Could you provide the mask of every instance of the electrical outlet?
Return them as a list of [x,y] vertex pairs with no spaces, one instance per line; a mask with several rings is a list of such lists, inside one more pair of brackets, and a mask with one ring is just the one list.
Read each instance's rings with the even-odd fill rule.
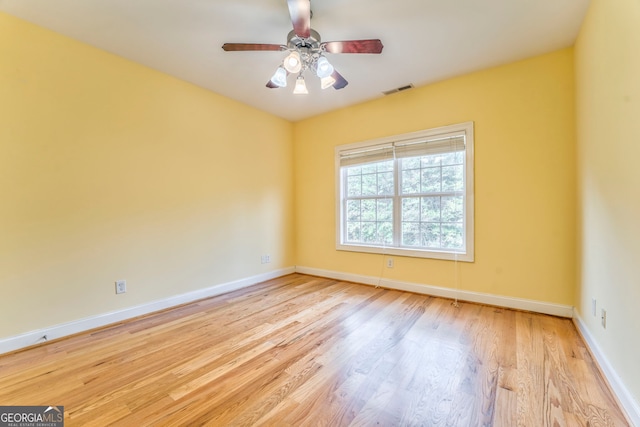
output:
[[606,323],[607,319],[606,318],[607,314],[605,309],[602,309],[601,312],[601,321],[602,327],[606,329]]
[[595,317],[597,313],[597,307],[596,300],[594,297],[592,300],[592,315]]
[[261,263],[264,264],[270,263],[270,255],[266,254],[268,255],[262,255],[261,258]]
[[393,268],[394,266],[394,259],[392,258],[388,258],[386,264],[387,268]]
[[116,294],[119,294],[126,293],[126,280],[119,280],[115,282]]

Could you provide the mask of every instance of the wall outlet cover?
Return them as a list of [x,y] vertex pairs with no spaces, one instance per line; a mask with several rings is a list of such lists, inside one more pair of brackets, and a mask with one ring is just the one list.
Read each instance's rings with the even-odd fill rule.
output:
[[119,280],[115,282],[116,292],[116,294],[119,294],[126,293],[126,280]]

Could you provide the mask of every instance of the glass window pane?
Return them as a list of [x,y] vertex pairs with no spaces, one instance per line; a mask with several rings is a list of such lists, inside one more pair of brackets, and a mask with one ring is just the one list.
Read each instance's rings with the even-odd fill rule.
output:
[[362,172],[362,174],[372,174],[376,173],[377,169],[377,167],[376,163],[372,163],[370,164],[366,164],[361,166]]
[[419,156],[414,158],[410,157],[411,158],[405,158],[401,159],[401,165],[402,165],[401,169],[404,170],[416,169],[420,168],[420,160]]
[[377,200],[377,221],[392,221],[393,217],[393,199],[383,199],[381,200]]
[[419,225],[416,223],[402,223],[402,245],[407,246],[420,246],[420,238]]
[[441,168],[437,167],[430,167],[428,168],[422,169],[421,174],[422,179],[421,186],[421,192],[441,192]]
[[440,232],[440,223],[430,223],[426,224],[422,223],[421,226],[421,242],[422,246],[430,248],[437,248],[441,247],[440,244],[441,233]]
[[418,193],[420,190],[420,170],[407,170],[402,172],[402,194],[409,194]]
[[347,241],[354,242],[359,242],[361,237],[360,223],[358,222],[347,222]]
[[392,173],[394,166],[394,160],[391,160],[387,161],[381,162],[377,164],[377,171],[380,172],[384,172],[391,171]]
[[454,166],[442,166],[442,191],[460,191],[464,190],[463,169],[463,165],[458,165]]
[[378,174],[378,179],[377,186],[378,184],[377,193],[379,195],[392,195],[394,191],[394,177],[393,172],[383,172]]
[[365,199],[361,201],[361,221],[376,221],[376,199]]
[[442,224],[442,248],[463,249],[463,224]]
[[421,167],[440,166],[441,164],[441,158],[439,154],[433,154],[435,155],[430,155],[421,157]]
[[362,222],[362,242],[367,243],[374,243],[378,241],[377,234],[377,222]]
[[362,195],[366,196],[377,195],[377,178],[376,174],[362,174]]
[[402,221],[416,221],[416,222],[420,220],[420,199],[415,197],[408,198],[402,198]]
[[347,221],[358,221],[361,219],[360,202],[359,200],[348,200],[347,203]]
[[423,197],[421,205],[421,216],[420,220],[426,222],[439,222],[441,219],[441,201],[439,196],[432,197]]
[[393,242],[393,226],[392,222],[378,222],[378,235],[380,242],[390,246]]
[[355,167],[348,167],[347,170],[347,175],[349,176],[356,175],[360,175],[361,173],[361,167],[357,166]]
[[459,154],[459,152],[450,152],[452,153],[447,153],[441,154],[442,164],[443,166],[446,165],[460,164],[459,158],[461,158],[456,154]]
[[442,197],[442,221],[447,222],[462,222],[464,217],[463,204],[463,196],[452,196],[450,197]]
[[360,174],[355,176],[349,176],[347,179],[347,195],[348,197],[359,196],[361,195],[361,178]]

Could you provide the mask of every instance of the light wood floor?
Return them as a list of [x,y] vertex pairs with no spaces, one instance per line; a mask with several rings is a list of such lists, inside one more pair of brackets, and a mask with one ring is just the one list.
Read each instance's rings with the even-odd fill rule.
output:
[[461,302],[458,309],[449,300],[295,274],[245,289],[89,333],[0,357],[0,405],[65,405],[66,426],[141,426],[258,425],[291,426],[319,425],[336,426],[628,426],[570,320]]

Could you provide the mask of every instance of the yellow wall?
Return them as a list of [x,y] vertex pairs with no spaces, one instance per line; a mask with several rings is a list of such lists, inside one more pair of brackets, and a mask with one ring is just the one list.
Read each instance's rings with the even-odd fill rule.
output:
[[460,289],[572,305],[575,282],[575,158],[573,49],[565,50],[426,86],[295,123],[296,231],[297,265],[378,277],[382,272],[385,278],[453,288],[455,284],[454,262],[411,258],[396,258],[394,269],[384,269],[382,255],[335,251],[335,195],[334,146],[467,121],[475,121],[475,263],[459,263]]
[[[575,52],[576,71],[579,208],[580,223],[578,277],[579,283],[575,306],[580,316],[610,362],[637,402],[640,402],[640,341],[637,336],[640,329],[640,220],[640,78],[640,2],[636,0],[593,0],[577,41]],[[607,309],[607,329],[600,327],[600,308]],[[596,298],[598,315],[591,316],[591,298]]]
[[[575,282],[575,163],[573,49],[569,49],[468,75],[298,122],[290,123],[138,65],[0,13],[0,195],[0,285],[11,298],[0,300],[0,311],[13,321],[0,324],[1,337],[115,310],[292,265],[353,273],[455,288],[453,262],[397,257],[394,269],[382,269],[382,256],[335,251],[334,146],[471,120],[475,122],[476,262],[460,264],[460,289],[571,305]],[[114,296],[113,281],[127,278],[129,293]],[[273,264],[259,265],[262,253],[271,253]]]
[[[288,122],[136,64],[0,13],[0,291],[0,338],[116,310],[294,265],[293,216],[292,125]],[[128,293],[115,296],[114,280],[127,279]],[[260,254],[271,254],[272,264],[260,265]]]

